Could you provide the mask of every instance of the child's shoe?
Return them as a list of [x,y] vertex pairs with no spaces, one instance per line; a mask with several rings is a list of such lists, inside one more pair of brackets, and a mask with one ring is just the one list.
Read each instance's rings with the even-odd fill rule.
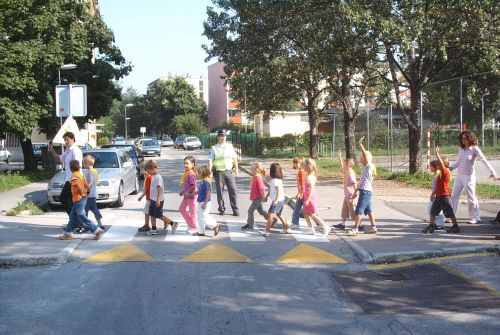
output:
[[158,235],[158,233],[156,229],[153,229],[149,230],[146,234],[146,236],[149,236]]
[[94,239],[95,240],[99,240],[105,232],[103,229],[99,229],[97,233],[95,234]]
[[314,227],[310,227],[310,235],[316,235],[316,232]]
[[338,229],[345,230],[345,224],[343,222],[339,222],[338,224],[334,226],[334,227]]
[[367,234],[377,234],[378,232],[378,230],[376,226],[371,226],[373,227],[369,230],[365,230],[364,233]]
[[241,229],[242,230],[249,230],[250,228],[251,227],[247,224],[246,224],[242,226]]
[[446,231],[449,233],[460,233],[460,228],[457,226],[453,226]]
[[150,230],[149,226],[143,226],[139,228],[138,227],[138,232],[148,232]]
[[358,235],[358,228],[353,228],[347,232],[347,235],[350,236],[354,236]]
[[436,228],[436,225],[434,224],[430,224],[426,226],[427,227],[423,229],[422,232],[425,234],[433,233]]
[[443,226],[437,226],[437,224],[434,228],[434,230],[443,230],[446,228]]
[[332,228],[330,226],[326,225],[324,225],[323,230],[323,234],[326,238],[330,232]]
[[214,236],[217,236],[220,230],[220,224],[218,223],[214,229]]
[[178,222],[172,221],[171,225],[172,227],[172,234],[176,234],[175,233],[178,227]]

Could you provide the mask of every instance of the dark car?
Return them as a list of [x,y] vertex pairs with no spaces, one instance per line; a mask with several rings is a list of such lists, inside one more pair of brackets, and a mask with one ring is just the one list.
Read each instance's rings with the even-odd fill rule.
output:
[[138,149],[135,145],[131,144],[110,144],[102,146],[102,148],[121,148],[125,149],[135,164],[140,177],[143,178],[143,172],[140,168],[140,164],[144,161],[144,159],[140,154],[139,150]]
[[44,148],[48,148],[48,144],[46,143],[34,143],[32,144],[35,160],[37,164],[40,163],[41,165],[43,158],[43,153],[47,151],[48,150],[44,150]]
[[185,140],[185,136],[178,136],[175,140],[174,144],[174,148],[183,148],[183,144]]

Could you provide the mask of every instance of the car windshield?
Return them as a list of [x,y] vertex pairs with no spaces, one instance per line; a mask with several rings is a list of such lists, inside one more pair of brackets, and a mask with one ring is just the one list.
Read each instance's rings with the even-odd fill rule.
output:
[[187,138],[186,141],[189,142],[196,142],[197,140],[197,138]]
[[33,149],[35,150],[40,149],[44,147],[47,147],[47,144],[33,144]]
[[90,155],[94,157],[95,161],[94,167],[97,168],[119,168],[118,158],[117,157],[116,153],[112,152],[93,152],[89,153],[84,153],[84,157],[88,155]]
[[106,146],[102,146],[102,148],[122,148],[128,151],[126,152],[133,158],[137,158],[136,152],[135,151],[132,146],[124,145],[104,145]]
[[123,141],[126,139],[123,137],[116,137],[115,140],[118,141]]
[[147,140],[142,143],[144,147],[145,146],[157,146],[159,145],[157,141],[151,140]]
[[173,140],[169,137],[163,137],[162,141],[163,140],[164,141],[168,141]]

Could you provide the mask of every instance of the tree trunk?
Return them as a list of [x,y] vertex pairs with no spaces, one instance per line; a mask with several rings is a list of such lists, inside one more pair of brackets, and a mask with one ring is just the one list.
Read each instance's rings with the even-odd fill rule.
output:
[[409,145],[409,173],[414,174],[420,171],[422,161],[421,146],[421,129],[418,119],[419,112],[420,92],[415,91],[411,90],[411,103],[410,107],[408,127]]
[[310,103],[308,107],[309,127],[310,125],[309,134],[309,154],[311,158],[316,159],[317,159],[317,144],[318,140],[317,117],[317,112],[315,108]]
[[346,155],[346,158],[352,158],[356,160],[355,151],[355,126],[354,119],[353,119],[348,111],[344,109],[344,114],[343,112],[344,120],[344,135]]
[[34,154],[31,139],[28,138],[20,141],[24,157],[24,169],[26,170],[33,171],[37,171],[37,166],[36,162],[34,158]]

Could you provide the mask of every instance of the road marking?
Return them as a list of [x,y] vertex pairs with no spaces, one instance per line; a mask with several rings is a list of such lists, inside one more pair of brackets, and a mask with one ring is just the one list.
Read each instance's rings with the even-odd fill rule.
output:
[[382,264],[368,265],[367,268],[371,270],[380,270],[398,268],[407,267],[415,265],[426,264],[432,263],[435,264],[439,264],[443,261],[455,259],[478,257],[497,255],[497,252],[480,252],[476,253],[471,253],[456,255],[437,257],[430,258],[404,262],[391,264]]
[[468,282],[472,285],[481,288],[498,297],[500,297],[500,291],[499,291],[492,287],[469,276],[462,272],[447,265],[441,263],[437,264],[437,265],[447,272],[452,274],[463,279]]
[[132,241],[137,233],[137,228],[141,226],[142,222],[139,220],[124,219],[120,219],[119,221],[114,221],[113,225],[109,228],[101,238],[100,241],[107,242],[125,242]]
[[304,243],[299,243],[299,244],[280,257],[276,262],[279,263],[328,263],[343,264],[347,264],[348,262],[342,258],[324,250]]
[[253,242],[261,242],[265,241],[265,238],[259,234],[256,230],[252,231],[248,231],[241,230],[241,226],[245,225],[247,221],[230,221],[226,220],[226,224],[228,228],[230,238],[232,241]]
[[131,261],[138,262],[145,262],[152,261],[154,258],[143,250],[135,245],[131,243],[126,243],[96,254],[84,260],[83,262],[89,262],[93,263],[104,262],[122,262]]
[[221,243],[213,243],[209,245],[200,249],[185,257],[180,261],[185,262],[195,262],[202,263],[206,262],[229,263],[249,263],[253,261],[246,256],[235,250]]
[[310,233],[310,229],[305,220],[306,219],[300,219],[299,222],[299,229],[297,230],[296,226],[291,225],[292,229],[292,233],[291,235],[299,242],[330,242],[329,239],[320,234],[312,235]]
[[187,232],[188,228],[187,223],[183,220],[171,219],[174,221],[179,223],[178,227],[175,234],[172,234],[170,229],[168,229],[167,233],[164,240],[167,242],[197,242],[201,239],[200,238],[199,236],[194,236],[190,234]]

